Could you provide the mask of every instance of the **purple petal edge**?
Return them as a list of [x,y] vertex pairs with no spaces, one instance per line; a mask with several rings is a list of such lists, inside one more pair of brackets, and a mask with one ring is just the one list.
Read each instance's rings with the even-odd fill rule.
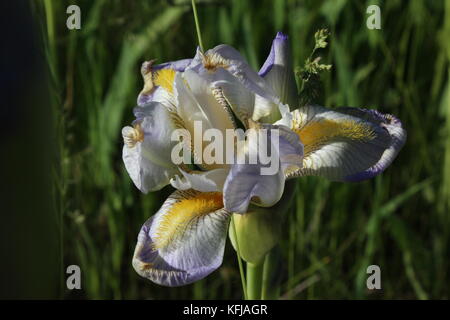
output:
[[184,270],[173,267],[160,256],[158,251],[153,249],[152,245],[153,240],[150,234],[150,228],[155,216],[153,216],[144,224],[138,236],[138,243],[142,244],[143,246],[139,252],[135,253],[133,260],[133,266],[138,274],[142,276],[141,272],[137,267],[137,262],[152,263],[160,270],[160,277],[155,277],[150,280],[162,286],[177,287],[193,283],[204,278],[214,271],[219,268],[222,263],[223,255],[219,255],[211,265],[199,267],[195,269],[190,269]]
[[[392,140],[391,148],[394,148],[395,154],[389,159],[383,163],[378,162],[378,163],[364,171],[345,177],[344,180],[348,182],[358,182],[373,178],[378,175],[382,173],[393,161],[404,144],[406,139],[406,131],[404,131],[405,136],[404,139],[391,135]],[[339,108],[348,111],[347,113],[354,114],[360,116],[364,114],[370,118],[370,120],[376,122],[382,127],[390,133],[386,126],[387,125],[393,126],[398,128],[402,128],[402,124],[400,120],[394,116],[389,114],[384,114],[376,110],[371,109],[355,108]]]
[[277,34],[274,40],[273,41],[269,55],[261,68],[258,73],[259,76],[263,77],[267,75],[267,74],[272,68],[274,64],[275,58],[275,50],[274,48],[276,44],[276,42],[281,41],[287,41],[289,37],[281,32],[277,32]]
[[[192,60],[193,59],[181,59],[183,60],[178,60],[164,63],[152,66],[151,67],[153,71],[161,70],[170,68],[176,70],[174,71],[182,72],[191,64]],[[144,94],[139,94],[137,100],[137,104],[140,106],[145,105],[149,103],[153,100],[153,96],[154,92],[150,92],[152,93]],[[145,61],[140,69],[145,68],[145,66],[150,62]]]
[[160,64],[153,66],[153,70],[158,70],[162,69],[171,68],[179,72],[183,72],[189,65],[191,63],[192,59],[183,59],[181,60],[173,61]]

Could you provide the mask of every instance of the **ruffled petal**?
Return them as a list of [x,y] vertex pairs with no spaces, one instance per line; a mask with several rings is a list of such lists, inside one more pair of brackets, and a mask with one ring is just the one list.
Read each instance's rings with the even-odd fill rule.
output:
[[220,45],[204,53],[198,51],[190,66],[186,70],[191,70],[198,74],[209,82],[213,88],[221,88],[223,91],[223,95],[229,103],[239,119],[244,123],[248,118],[257,121],[263,118],[272,119],[276,120],[280,118],[279,107],[280,100],[274,92],[269,84],[253,70],[251,68],[237,50],[227,45]]
[[174,145],[171,139],[171,134],[175,127],[172,122],[169,113],[165,107],[159,103],[154,102],[143,107],[136,108],[135,112],[137,119],[134,123],[133,127],[129,126],[123,128],[122,133],[124,141],[123,154],[123,160],[130,177],[138,189],[145,193],[158,190],[168,184],[171,178],[178,172],[177,167],[171,162],[171,151]]
[[138,106],[142,106],[154,101],[162,103],[169,106],[174,104],[173,89],[174,81],[176,73],[184,71],[187,66],[191,63],[192,59],[186,59],[165,63],[157,65],[153,65],[154,60],[144,62],[141,67],[141,72],[144,82],[144,86],[137,99]]
[[293,170],[293,168],[301,168],[303,165],[303,161],[304,147],[299,138],[298,135],[287,127],[282,125],[267,125],[267,124],[262,126],[264,128],[274,130],[278,130],[279,140],[279,156],[280,160],[281,168],[284,172],[288,170]]
[[399,120],[390,115],[385,115],[373,110],[350,108],[340,108],[332,110],[317,106],[310,106],[293,111],[292,128],[299,136],[304,146],[304,152],[303,169],[294,170],[287,173],[287,177],[310,175],[322,176],[334,181],[359,181],[371,178],[384,171],[393,161],[406,140],[406,133]]
[[193,191],[175,191],[165,202],[159,211],[144,224],[139,234],[133,258],[133,266],[138,274],[160,285],[169,286],[179,286],[188,284],[204,278],[219,267],[222,262],[230,214],[223,209],[222,194],[217,192],[209,193],[204,193]]
[[[226,107],[228,106],[240,121],[245,125],[247,125],[249,119],[253,119],[255,106],[255,94],[242,85],[239,81],[226,70],[222,70],[217,72],[219,72],[223,74],[218,81],[213,81],[211,85],[217,101]],[[270,110],[263,114],[265,115],[269,114]]]
[[176,107],[177,113],[181,118],[184,124],[193,136],[194,132],[194,121],[200,121],[204,127],[208,128],[212,128],[213,126],[204,109],[197,101],[194,96],[192,92],[187,85],[183,78],[182,74],[177,74],[175,78],[175,91]]
[[279,100],[267,82],[252,69],[237,50],[227,45],[220,45],[210,50],[211,53],[207,52],[207,54],[220,56],[221,58],[225,59],[227,66],[227,70],[233,75],[239,79],[243,85],[253,92],[260,96],[277,103]]
[[187,82],[189,90],[191,91],[203,113],[211,125],[211,128],[220,129],[223,133],[227,129],[234,129],[235,127],[232,116],[224,106],[220,105],[214,96],[211,84],[206,78],[197,73],[189,69],[184,72],[183,77]]
[[192,61],[192,59],[180,59],[182,60],[173,61],[160,64],[153,66],[153,70],[157,70],[164,69],[168,68],[173,69],[179,72],[184,72],[185,69],[189,66]]
[[261,175],[261,165],[253,164],[236,164],[232,166],[224,187],[224,199],[225,207],[231,212],[245,214],[251,201],[263,207],[268,207],[276,203],[281,197],[283,193],[285,180],[281,170],[277,171],[277,174],[271,175]]
[[[264,131],[258,129],[258,139],[257,143],[252,139],[247,140],[246,148],[246,159],[245,164],[236,163],[232,165],[224,186],[224,200],[225,208],[231,212],[240,213],[246,213],[251,201],[259,206],[268,207],[272,206],[278,202],[283,194],[285,181],[285,170],[294,168],[298,170],[302,165],[303,146],[300,142],[297,135],[285,127],[279,126],[263,125]],[[269,142],[270,144],[270,162],[264,165],[258,155],[259,150],[267,150]],[[250,159],[258,159],[257,164],[251,164]],[[267,135],[264,139],[263,135]]]
[[297,87],[293,70],[290,52],[288,37],[279,31],[273,41],[270,53],[259,72],[259,75],[264,78],[274,91],[279,97],[282,103],[287,104],[292,107],[298,106],[297,95]]
[[177,73],[175,81],[175,91],[177,114],[180,118],[184,128],[188,130],[190,134],[192,143],[192,154],[197,165],[204,169],[213,169],[226,167],[225,160],[228,146],[225,142],[226,134],[226,130],[230,129],[234,130],[235,126],[234,119],[230,111],[228,112],[214,97],[211,89],[206,81],[196,73],[191,70],[186,70],[183,75]]
[[407,133],[405,129],[403,129],[401,121],[395,117],[389,114],[383,114],[375,110],[370,110],[359,108],[339,108],[339,111],[365,120],[378,125],[388,132],[391,139],[389,146],[384,151],[377,163],[364,171],[353,174],[346,177],[346,181],[356,182],[372,178],[381,173],[391,164],[396,157],[406,141]]
[[224,183],[229,171],[228,169],[213,169],[205,172],[199,171],[188,173],[182,170],[180,170],[182,177],[179,177],[177,174],[171,181],[171,185],[175,188],[179,190],[185,190],[192,189],[203,192],[209,192],[222,191]]

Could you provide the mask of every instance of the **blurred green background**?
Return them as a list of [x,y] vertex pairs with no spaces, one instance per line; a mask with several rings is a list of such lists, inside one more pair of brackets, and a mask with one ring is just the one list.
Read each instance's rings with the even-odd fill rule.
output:
[[[275,33],[280,30],[289,35],[295,66],[303,66],[314,45],[314,32],[325,27],[331,31],[329,47],[320,52],[324,62],[333,65],[332,71],[323,74],[323,94],[315,102],[329,107],[342,106],[368,107],[399,116],[409,134],[406,145],[386,172],[372,180],[355,184],[333,183],[314,177],[298,179],[299,191],[289,212],[281,246],[284,262],[281,272],[283,298],[294,299],[449,299],[450,228],[450,1],[300,0],[197,0],[197,7],[205,47],[210,48],[222,43],[230,44],[242,52],[257,71],[267,57]],[[61,283],[47,283],[55,288],[52,294],[58,298],[124,299],[241,299],[242,291],[235,253],[228,242],[222,267],[204,280],[181,288],[160,287],[139,277],[130,264],[139,228],[157,209],[171,191],[170,186],[159,192],[143,195],[132,185],[121,160],[122,141],[121,128],[130,123],[137,96],[142,86],[140,66],[143,61],[156,58],[159,63],[194,56],[197,40],[190,1],[180,0],[104,1],[69,1],[37,0],[30,2],[43,54],[48,61],[48,92],[52,115],[57,158],[52,170],[52,213],[58,220],[59,262],[54,269]],[[65,268],[71,264],[80,265],[82,272],[82,290],[65,290]],[[366,287],[366,267],[372,264],[380,265],[382,290],[369,291]],[[372,3],[381,7],[382,30],[368,30],[366,9]],[[81,9],[81,30],[67,30],[66,7],[76,3]]]

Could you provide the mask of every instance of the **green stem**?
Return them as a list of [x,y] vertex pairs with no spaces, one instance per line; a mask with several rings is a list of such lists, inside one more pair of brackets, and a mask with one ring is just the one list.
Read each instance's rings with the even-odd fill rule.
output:
[[235,238],[237,257],[240,273],[243,291],[245,301],[248,297],[247,294],[247,290],[245,277],[243,269],[243,266],[240,253],[239,247],[237,234],[234,221],[234,214],[231,219],[231,222],[234,235]]
[[203,54],[204,50],[201,34],[198,18],[196,7],[195,0],[192,0],[192,6],[194,17],[197,34],[199,46]]
[[247,262],[247,289],[248,299],[251,300],[257,300],[261,299],[262,278],[263,272],[263,266],[264,268],[263,261],[258,264],[255,264]]
[[274,300],[279,298],[280,294],[280,289],[279,282],[277,278],[277,271],[280,254],[279,256],[279,249],[280,248],[276,247],[269,251],[265,258],[263,270],[262,280],[261,299],[264,300]]
[[54,28],[53,5],[51,1],[52,0],[45,0],[44,3],[44,7],[46,15],[47,36],[48,38],[49,46],[53,51],[54,47],[54,42],[55,36]]

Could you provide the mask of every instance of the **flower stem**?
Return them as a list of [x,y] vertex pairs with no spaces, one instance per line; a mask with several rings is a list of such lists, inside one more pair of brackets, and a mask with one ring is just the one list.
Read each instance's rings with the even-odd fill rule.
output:
[[247,262],[247,294],[249,300],[257,300],[261,299],[262,278],[263,272],[263,266],[264,268],[263,260],[261,263],[255,264]]
[[247,290],[245,277],[239,248],[238,239],[234,221],[234,214],[231,219],[231,222],[236,244],[236,247],[237,257],[240,273],[243,291],[244,299],[247,300]]
[[192,0],[192,6],[194,17],[196,29],[198,40],[199,46],[203,54],[204,50],[201,34],[198,18],[196,7],[195,0]]
[[279,248],[275,247],[267,254],[265,258],[262,279],[261,300],[274,300],[279,298],[280,292],[280,288],[279,283],[277,277],[278,272],[277,272],[279,261],[280,254],[279,252]]

